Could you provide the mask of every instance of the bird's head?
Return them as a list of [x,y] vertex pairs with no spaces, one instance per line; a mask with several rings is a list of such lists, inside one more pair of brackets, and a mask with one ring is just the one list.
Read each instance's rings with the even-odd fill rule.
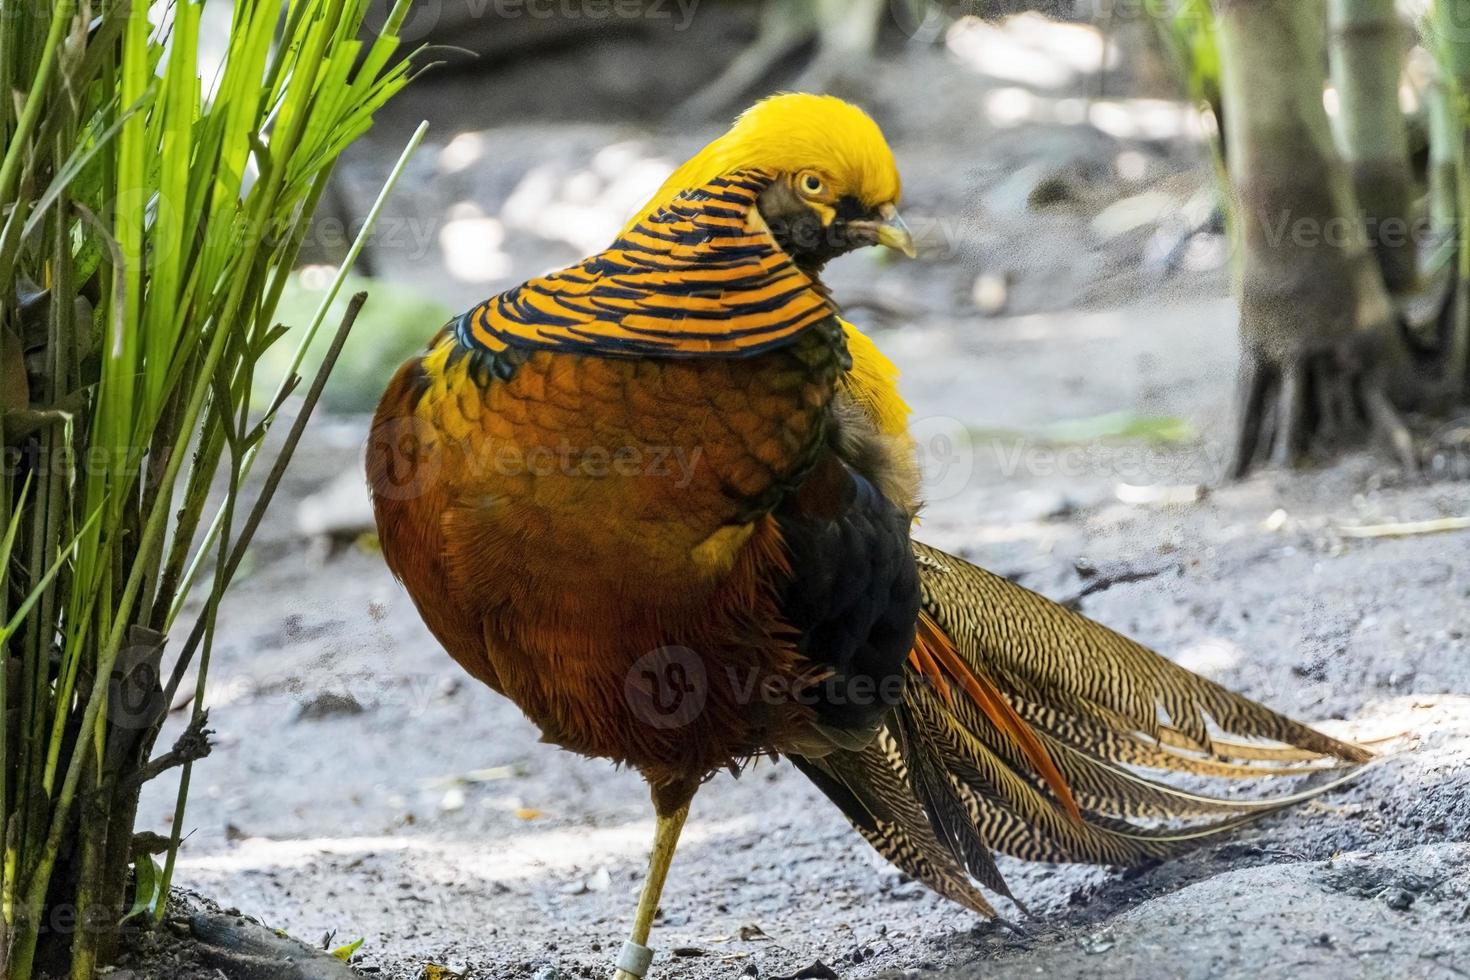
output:
[[762,168],[778,176],[759,199],[758,210],[780,246],[803,268],[815,274],[829,259],[859,247],[881,244],[914,256],[913,237],[897,211],[902,186],[893,154],[877,124],[862,110],[836,97],[796,93],[768,97],[742,113],[730,129],[677,169],[641,211],[633,223],[671,202],[680,193],[730,171]]

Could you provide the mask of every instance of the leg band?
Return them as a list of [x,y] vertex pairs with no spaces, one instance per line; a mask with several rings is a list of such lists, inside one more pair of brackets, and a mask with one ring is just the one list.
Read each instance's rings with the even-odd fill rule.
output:
[[616,964],[617,969],[621,970],[641,980],[645,976],[654,956],[654,950],[629,940],[624,943]]

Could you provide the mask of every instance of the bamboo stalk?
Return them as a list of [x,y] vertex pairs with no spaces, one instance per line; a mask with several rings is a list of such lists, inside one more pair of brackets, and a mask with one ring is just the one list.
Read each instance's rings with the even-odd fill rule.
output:
[[1409,155],[1408,128],[1398,99],[1408,39],[1407,25],[1398,17],[1394,0],[1329,0],[1329,60],[1331,76],[1340,103],[1334,126],[1338,145],[1350,171],[1371,243],[1390,293],[1400,294],[1412,289],[1417,279],[1417,240],[1410,219],[1415,190]]
[[[9,787],[11,772],[7,714],[10,703],[8,643],[0,642],[0,976],[9,976],[9,943],[11,931],[11,909],[15,877],[9,831],[10,826]],[[0,624],[10,619],[9,598],[9,556],[18,527],[13,500],[23,507],[29,484],[16,496],[14,475],[8,466],[0,468]],[[3,433],[4,409],[0,407],[0,433]]]
[[109,911],[101,906],[100,898],[103,891],[102,872],[107,849],[108,812],[111,800],[110,787],[99,781],[97,770],[89,768],[85,802],[79,815],[81,844],[80,865],[76,887],[76,934],[71,946],[71,980],[91,980],[98,965],[98,951],[101,931],[111,928]]
[[[1231,473],[1239,478],[1261,461],[1294,466],[1314,447],[1347,433],[1372,429],[1398,445],[1403,428],[1384,389],[1403,396],[1413,382],[1413,364],[1398,332],[1396,313],[1365,228],[1353,183],[1336,147],[1324,103],[1325,10],[1321,5],[1294,0],[1216,0],[1228,169],[1235,201],[1231,230],[1237,244],[1236,286],[1241,312],[1243,390]],[[1323,406],[1345,406],[1336,420]]]
[[1427,92],[1429,141],[1428,176],[1431,235],[1432,241],[1445,244],[1447,252],[1452,254],[1458,219],[1458,192],[1460,162],[1465,144],[1465,122],[1460,110],[1456,87],[1441,61]]
[[[269,503],[284,477],[289,459],[304,432],[310,413],[305,411],[306,406],[314,406],[325,386],[326,376],[319,371],[313,386],[284,441],[282,450],[268,475],[236,545],[224,570],[227,580],[232,579],[247,552],[244,543],[251,539],[263,520]],[[174,670],[164,690],[164,700],[172,703],[195,650],[202,640],[207,626],[207,619],[202,614],[197,620],[176,661]],[[350,302],[348,310],[355,321],[356,313],[353,307],[360,307],[366,299],[366,293],[357,293]],[[329,348],[327,355],[334,363],[340,352]],[[346,336],[341,334],[341,342],[345,343]],[[338,347],[338,341],[334,338],[333,347]]]
[[1227,117],[1227,166],[1235,189],[1241,239],[1243,326],[1253,346],[1277,351],[1327,343],[1341,332],[1353,333],[1389,323],[1393,312],[1371,261],[1352,186],[1337,155],[1322,100],[1323,77],[1318,57],[1323,41],[1320,9],[1299,0],[1218,0],[1224,107]]

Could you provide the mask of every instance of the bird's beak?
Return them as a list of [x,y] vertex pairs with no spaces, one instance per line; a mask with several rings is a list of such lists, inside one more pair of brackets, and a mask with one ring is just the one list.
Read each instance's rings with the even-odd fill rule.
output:
[[882,245],[900,252],[909,258],[915,258],[917,254],[911,231],[903,220],[894,204],[886,203],[879,208],[877,214],[881,220],[876,224],[875,229],[878,243]]

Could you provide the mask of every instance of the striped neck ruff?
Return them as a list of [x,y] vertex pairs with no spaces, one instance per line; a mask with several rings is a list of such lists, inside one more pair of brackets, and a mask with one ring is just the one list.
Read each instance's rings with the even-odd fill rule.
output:
[[837,314],[819,284],[799,269],[777,244],[754,205],[776,176],[764,170],[742,170],[715,178],[684,193],[630,227],[610,248],[574,266],[534,279],[485,301],[451,322],[450,329],[464,348],[496,354],[509,350],[545,350],[631,357],[748,357],[786,345],[806,329]]

